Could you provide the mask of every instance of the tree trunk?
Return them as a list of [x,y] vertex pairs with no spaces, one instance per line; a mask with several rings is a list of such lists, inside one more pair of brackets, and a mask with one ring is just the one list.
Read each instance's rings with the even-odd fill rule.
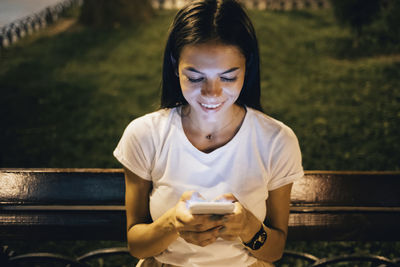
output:
[[124,26],[141,23],[150,19],[154,13],[154,11],[149,0],[84,0],[81,12],[80,19],[79,19],[81,23],[88,26],[106,28]]

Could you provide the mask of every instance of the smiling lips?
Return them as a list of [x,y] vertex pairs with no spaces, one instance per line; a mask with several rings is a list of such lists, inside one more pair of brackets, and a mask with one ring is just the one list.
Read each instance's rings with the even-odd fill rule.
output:
[[215,109],[222,105],[222,103],[214,104],[210,104],[200,103],[200,105],[208,109]]

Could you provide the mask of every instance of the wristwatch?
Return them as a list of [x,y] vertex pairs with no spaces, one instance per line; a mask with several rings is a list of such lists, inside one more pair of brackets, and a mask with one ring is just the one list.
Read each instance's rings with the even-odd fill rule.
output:
[[267,233],[264,228],[263,224],[261,224],[261,228],[260,229],[249,242],[245,243],[242,243],[247,247],[248,247],[253,250],[257,250],[266,242],[267,238]]

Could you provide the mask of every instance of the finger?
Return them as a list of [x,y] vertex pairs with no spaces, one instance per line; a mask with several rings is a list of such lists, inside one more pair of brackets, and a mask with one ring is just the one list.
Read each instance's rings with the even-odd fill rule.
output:
[[222,235],[218,236],[225,240],[229,241],[233,241],[237,239],[239,237],[236,235]]
[[216,238],[214,237],[203,241],[198,244],[200,246],[204,247],[215,242],[216,240]]
[[189,240],[185,239],[186,242],[194,244],[200,246],[204,247],[215,242],[216,240],[216,238],[209,238],[211,239],[201,240],[203,241],[191,240],[191,239]]
[[241,233],[242,231],[242,227],[239,226],[241,225],[235,224],[233,225],[227,225],[223,228],[220,230],[220,234],[237,235]]
[[183,229],[184,231],[203,232],[209,231],[214,229],[218,227],[222,227],[224,225],[223,224],[222,220],[218,221],[211,221],[211,220],[200,222],[202,221],[198,221],[194,220],[191,223],[187,224],[183,224]]
[[193,243],[199,245],[206,245],[210,243],[210,242],[214,242],[217,238],[219,234],[218,233],[219,227],[203,232],[185,231],[179,232],[180,236],[188,242]]
[[209,220],[214,221],[223,221],[224,219],[224,215],[220,214],[213,214],[209,215]]
[[182,194],[180,199],[181,201],[185,201],[189,200],[193,198],[203,198],[197,191],[193,191],[193,190],[191,191],[187,191]]
[[234,202],[238,201],[236,197],[231,193],[228,193],[224,194],[220,196],[215,199],[217,201],[225,200]]
[[183,224],[188,223],[193,219],[193,217],[188,207],[188,201],[190,201],[196,199],[205,199],[198,192],[194,191],[185,191],[181,196],[179,201],[177,205],[177,214]]
[[241,231],[241,229],[237,227],[224,227],[220,229],[219,230],[219,237],[220,237],[226,240],[235,240],[239,235]]
[[181,235],[180,236],[187,242],[198,245],[199,244],[204,244],[213,240],[216,240],[216,237],[212,235],[206,235],[193,232],[183,232],[179,234]]
[[191,223],[194,219],[193,215],[190,212],[187,208],[186,202],[182,201],[179,201],[176,207],[176,218],[179,223],[183,224],[187,224]]
[[223,219],[222,219],[225,225],[227,224],[236,223],[234,222],[238,221],[238,217],[237,213],[232,213],[234,214],[225,215]]
[[244,211],[245,211],[243,207],[240,202],[236,201],[234,203],[235,207],[234,208],[233,213],[229,214],[227,214],[223,217],[225,217],[230,220],[235,217],[241,216]]

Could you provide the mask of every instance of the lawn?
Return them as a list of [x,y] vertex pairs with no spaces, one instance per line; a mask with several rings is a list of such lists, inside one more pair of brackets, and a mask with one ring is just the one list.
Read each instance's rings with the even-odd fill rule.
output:
[[[0,102],[1,144],[0,167],[120,167],[112,156],[112,151],[128,121],[158,108],[159,88],[163,47],[173,11],[163,11],[148,24],[139,27],[110,31],[90,30],[75,24],[71,18],[40,34],[26,39],[9,49],[1,51],[0,70],[0,88],[2,96]],[[268,12],[252,11],[251,15],[259,37],[262,66],[262,105],[267,113],[284,122],[294,129],[300,141],[305,169],[334,170],[400,170],[400,165],[400,78],[400,55],[345,56],[357,51],[353,48],[344,46],[350,33],[338,27],[329,11],[309,12]]]
[[[12,47],[0,52],[0,126],[0,167],[49,167],[98,168],[121,167],[111,155],[126,125],[133,119],[156,109],[158,104],[163,46],[174,11],[162,11],[148,24],[127,29],[122,28],[111,31],[87,29],[76,24],[71,16],[39,34],[26,38]],[[329,10],[317,11],[278,12],[250,11],[259,38],[261,59],[262,104],[266,113],[286,123],[295,131],[299,139],[303,155],[303,166],[307,170],[400,170],[400,54],[383,54],[365,53],[349,45],[350,33],[337,26]],[[353,252],[367,251],[393,258],[400,247],[400,243],[328,243],[315,242],[311,243],[296,242],[288,244],[288,248],[308,251],[323,256],[340,251]]]

